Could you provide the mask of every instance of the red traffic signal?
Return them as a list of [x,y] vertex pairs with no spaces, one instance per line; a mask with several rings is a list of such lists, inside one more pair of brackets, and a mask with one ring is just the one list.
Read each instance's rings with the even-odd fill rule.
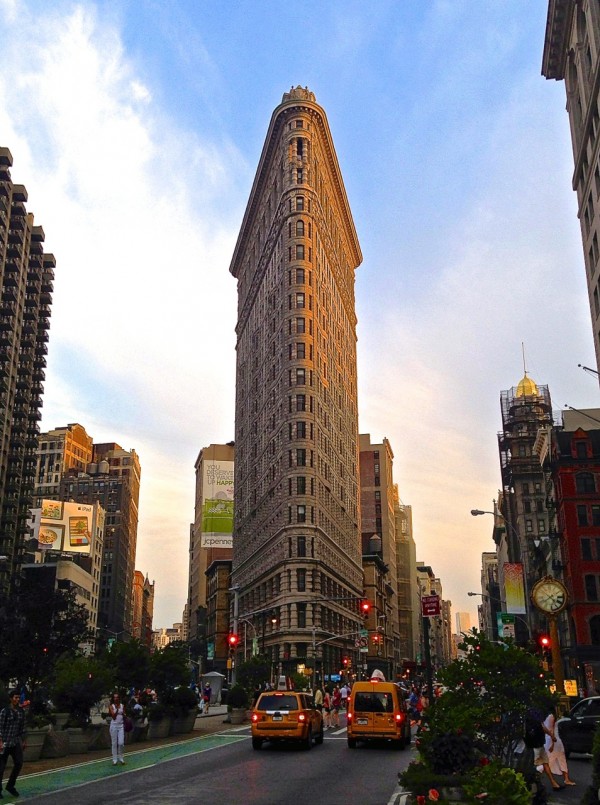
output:
[[228,635],[228,644],[230,648],[234,648],[237,646],[238,642],[239,639],[237,634],[232,633]]
[[538,639],[539,644],[543,650],[548,650],[551,646],[551,640],[549,636],[545,635],[541,635]]
[[369,614],[371,605],[369,600],[363,600],[360,605],[360,610],[364,617],[367,617]]
[[346,668],[347,667],[349,662],[348,657],[344,657],[343,660],[343,664]]

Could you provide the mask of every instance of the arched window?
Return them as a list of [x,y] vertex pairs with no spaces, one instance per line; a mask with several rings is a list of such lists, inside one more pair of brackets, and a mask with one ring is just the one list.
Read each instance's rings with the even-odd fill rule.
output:
[[304,220],[298,220],[296,223],[296,235],[299,236],[304,236],[305,230]]
[[594,474],[587,472],[581,472],[576,475],[576,489],[577,493],[594,493],[596,490]]

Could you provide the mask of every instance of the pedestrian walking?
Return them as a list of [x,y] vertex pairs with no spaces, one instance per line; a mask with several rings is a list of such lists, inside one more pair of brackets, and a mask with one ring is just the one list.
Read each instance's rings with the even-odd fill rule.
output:
[[341,705],[341,692],[337,684],[334,688],[331,700],[331,727],[340,727],[339,718],[339,712]]
[[113,693],[109,707],[110,725],[110,731],[112,754],[112,763],[115,767],[118,763],[125,765],[124,756],[124,741],[125,737],[124,728],[124,707],[120,700],[119,693]]
[[323,695],[324,728],[328,730],[331,726],[331,695],[328,687],[325,687]]
[[323,691],[320,685],[315,689],[314,698],[314,703],[316,708],[319,712],[323,713]]
[[[563,776],[564,786],[573,786],[577,784],[570,778],[564,745],[560,737],[558,729],[556,725],[556,712],[554,706],[551,706],[547,716],[543,723],[546,729],[545,740],[545,748],[548,755],[550,769],[553,775]],[[538,771],[542,771],[542,767],[538,767]]]
[[2,794],[2,780],[8,758],[12,757],[13,767],[5,789],[15,797],[19,797],[15,784],[23,764],[23,740],[25,729],[25,711],[19,704],[20,695],[18,690],[14,689],[9,692],[9,705],[0,711],[0,798]]
[[209,708],[211,700],[212,693],[212,689],[209,682],[206,682],[203,689],[203,696],[202,696],[204,704],[203,713],[208,716],[209,713]]
[[346,682],[340,689],[341,697],[341,706],[343,710],[347,710],[347,706],[348,698],[350,690]]
[[550,768],[549,761],[549,755],[545,745],[545,738],[547,734],[550,737],[551,745],[554,746],[556,740],[549,729],[542,720],[542,716],[538,711],[530,710],[526,718],[524,740],[526,747],[533,749],[534,757],[534,766],[542,768],[549,780],[553,790],[558,790],[564,787],[556,781]]

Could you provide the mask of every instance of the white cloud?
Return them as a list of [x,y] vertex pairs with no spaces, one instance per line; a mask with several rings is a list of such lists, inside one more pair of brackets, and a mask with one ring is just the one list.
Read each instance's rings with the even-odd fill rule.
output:
[[152,95],[127,58],[117,30],[101,24],[89,6],[77,6],[67,15],[47,13],[43,25],[26,15],[7,15],[4,3],[3,68],[0,77],[0,127],[14,157],[13,180],[27,185],[30,209],[46,233],[46,249],[54,252],[57,260],[49,361],[42,426],[49,428],[79,420],[96,441],[115,440],[139,453],[143,472],[137,565],[157,580],[158,619],[161,597],[167,589],[186,590],[188,525],[193,516],[193,462],[202,444],[233,437],[233,376],[236,287],[227,270],[236,232],[210,208],[231,185],[231,173],[241,161],[232,144],[203,142],[189,132],[178,131],[152,102]]

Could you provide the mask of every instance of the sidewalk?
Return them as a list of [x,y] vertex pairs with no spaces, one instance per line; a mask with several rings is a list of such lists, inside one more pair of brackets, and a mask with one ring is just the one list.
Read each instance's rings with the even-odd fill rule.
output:
[[[198,714],[193,731],[189,733],[172,735],[161,739],[148,740],[125,745],[125,755],[132,752],[183,742],[195,737],[216,733],[227,729],[227,723],[223,722],[227,715],[227,709],[226,705],[211,706],[209,715]],[[25,763],[19,779],[32,775],[54,770],[73,766],[93,760],[98,760],[111,757],[111,749],[100,749],[81,754],[70,754],[64,757],[43,759]]]

